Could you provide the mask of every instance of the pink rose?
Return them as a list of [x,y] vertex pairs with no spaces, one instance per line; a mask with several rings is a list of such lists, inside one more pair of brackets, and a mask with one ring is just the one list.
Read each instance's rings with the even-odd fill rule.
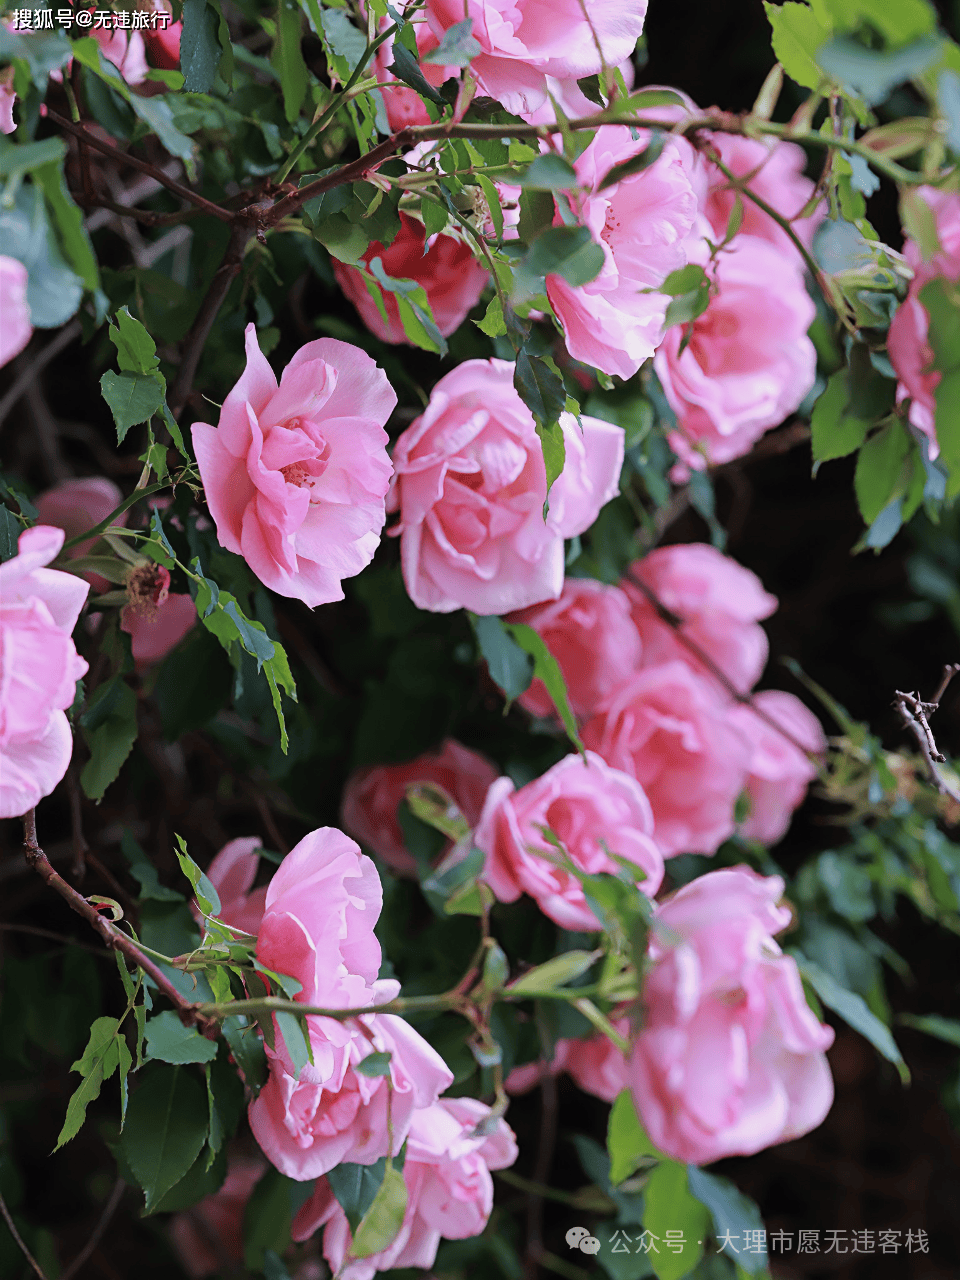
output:
[[499,772],[489,760],[452,739],[446,739],[438,752],[425,754],[407,764],[371,766],[356,770],[348,780],[344,791],[341,814],[343,826],[358,840],[378,854],[394,871],[404,875],[417,876],[416,862],[406,849],[396,811],[410,784],[431,783],[443,788],[472,827],[479,819],[488,788],[497,778]]
[[497,99],[507,111],[526,117],[547,102],[547,76],[562,80],[578,80],[601,71],[603,65],[614,66],[630,57],[643,28],[647,0],[564,0],[560,6],[539,0],[427,0],[425,13],[430,27],[439,39],[454,24],[473,19],[472,33],[482,49],[469,66],[481,93]]
[[261,581],[279,594],[301,599],[311,607],[343,598],[341,579],[358,574],[372,559],[385,518],[383,502],[391,472],[383,426],[397,402],[386,377],[370,357],[351,344],[323,338],[302,346],[284,370],[280,386],[257,343],[255,326],[246,326],[246,371],[223,403],[218,428],[201,423],[193,426],[193,440],[208,503],[221,546],[243,556]]
[[182,31],[182,22],[173,22],[164,27],[144,33],[145,44],[153,65],[161,69],[179,69],[180,61],[180,47]]
[[935,425],[935,392],[942,376],[940,371],[932,368],[933,354],[927,339],[929,316],[919,297],[921,289],[936,277],[954,283],[960,278],[960,195],[924,186],[917,189],[917,195],[927,204],[933,215],[940,247],[928,261],[924,259],[919,245],[909,237],[905,240],[903,254],[914,273],[906,299],[898,308],[891,323],[888,335],[888,355],[898,376],[897,401],[910,400],[909,420],[929,441],[931,459],[940,454]]
[[[72,538],[100,523],[122,502],[123,494],[114,482],[104,477],[85,477],[65,480],[36,497],[35,503],[40,521],[63,529],[68,539]],[[71,559],[88,555],[96,540],[91,537],[66,552]],[[116,518],[115,523],[120,526],[125,525],[128,513],[124,512]],[[107,581],[99,577],[99,582]]]
[[[392,278],[413,280],[424,288],[438,329],[446,337],[455,331],[478,301],[489,280],[488,271],[473,255],[468,245],[456,237],[444,234],[433,236],[427,249],[424,226],[401,212],[399,233],[387,249],[374,240],[361,259],[366,264],[379,256],[385,274]],[[407,343],[395,297],[387,291],[382,295],[388,319],[386,324],[365,284],[362,270],[334,260],[332,264],[336,280],[371,332],[384,341],[395,343]]]
[[144,39],[139,31],[128,32],[121,29],[110,29],[99,27],[90,29],[89,33],[97,42],[105,58],[114,65],[122,78],[129,86],[137,86],[145,81],[149,68],[146,61]]
[[6,364],[22,351],[32,336],[31,312],[27,299],[28,271],[19,260],[0,254],[0,314],[4,318],[0,328],[0,367]]
[[[823,202],[813,213],[802,219],[797,218],[814,193],[815,183],[803,175],[807,157],[799,145],[789,142],[748,138],[731,134],[711,133],[706,135],[722,163],[738,178],[750,177],[749,188],[792,224],[793,229],[803,244],[809,248],[816,230],[825,215]],[[714,165],[706,161],[710,187],[702,210],[713,228],[714,239],[722,240],[737,196],[725,175]],[[797,254],[796,246],[784,230],[767,214],[745,196],[742,200],[743,218],[739,233],[768,240],[782,252]]]
[[517,1145],[511,1129],[501,1118],[492,1123],[492,1130],[478,1135],[479,1126],[491,1127],[490,1107],[476,1100],[466,1097],[442,1100],[414,1113],[409,1130],[403,1174],[407,1189],[407,1207],[398,1235],[384,1251],[362,1259],[349,1259],[352,1236],[347,1219],[325,1180],[318,1182],[315,1192],[293,1220],[292,1239],[303,1242],[324,1224],[324,1254],[333,1272],[343,1280],[371,1280],[377,1272],[409,1267],[428,1268],[433,1265],[441,1238],[462,1239],[482,1233],[494,1203],[491,1170],[509,1167],[517,1158]]
[[[367,1015],[346,1021],[309,1014],[307,1021],[314,1061],[303,1066],[298,1077],[278,1031],[273,1049],[268,1048],[270,1076],[249,1110],[250,1127],[263,1151],[280,1171],[300,1181],[318,1177],[342,1161],[367,1164],[401,1149],[415,1107],[429,1106],[453,1079],[441,1058],[406,1022],[392,1015]],[[399,992],[398,982],[377,979],[382,955],[374,930],[382,905],[382,891],[376,868],[351,839],[332,827],[311,832],[288,854],[267,887],[264,913],[258,932],[257,957],[266,968],[292,976],[303,985],[295,1000],[327,1008],[360,1008],[385,1003]],[[389,1076],[367,1076],[355,1070],[357,1064],[374,1051],[391,1054]]]
[[262,842],[259,837],[240,837],[228,842],[211,861],[206,873],[220,897],[221,909],[217,918],[236,928],[253,935],[258,933],[266,905],[267,886],[252,890],[252,885],[257,873]]
[[769,845],[777,843],[786,833],[793,812],[803,801],[809,784],[817,775],[816,765],[794,743],[800,743],[811,752],[821,755],[826,751],[826,741],[820,721],[799,699],[784,691],[770,690],[755,694],[752,701],[767,717],[790,734],[793,741],[778,732],[746,704],[731,707],[731,718],[753,748],[745,786],[751,803],[749,816],[741,826],[741,834]]
[[581,733],[584,743],[613,766],[635,776],[649,799],[655,821],[653,836],[665,857],[680,853],[712,854],[735,831],[734,806],[745,783],[751,748],[730,719],[729,708],[712,683],[678,660],[641,670],[610,699],[604,711],[589,721]]
[[536,900],[542,911],[564,929],[594,931],[600,926],[587,901],[579,878],[555,861],[560,853],[541,831],[549,827],[578,869],[589,874],[617,872],[618,866],[608,854],[615,854],[635,864],[641,873],[640,889],[651,898],[660,886],[664,872],[662,855],[653,840],[654,820],[650,804],[641,787],[627,774],[609,766],[597,755],[589,751],[585,762],[579,755],[568,755],[539,778],[516,790],[508,777],[492,784],[472,841],[487,855],[483,877],[500,901],[514,902],[524,891]]
[[718,287],[705,312],[688,326],[671,326],[654,357],[654,367],[668,401],[677,416],[678,427],[667,438],[686,468],[697,470],[744,455],[765,432],[798,408],[815,381],[816,352],[807,332],[815,316],[815,306],[805,288],[802,261],[765,239],[741,234],[718,254],[715,265],[707,266],[709,251],[704,240],[689,255],[705,266]]
[[500,360],[468,360],[438,381],[424,413],[400,436],[393,453],[397,479],[390,503],[400,510],[401,556],[407,592],[420,609],[447,613],[463,607],[482,615],[500,614],[558,597],[563,587],[563,541],[589,528],[602,506],[617,494],[624,445],[622,429],[589,416],[560,415],[566,448],[565,467],[551,488],[548,518],[543,518],[547,476],[533,417],[513,387],[513,364]]
[[765,631],[757,624],[777,609],[777,598],[765,591],[757,575],[707,544],[680,544],[657,548],[632,565],[622,587],[630,601],[633,620],[642,640],[643,666],[656,666],[679,658],[704,675],[708,671],[679,639],[677,630],[659,617],[655,607],[630,578],[643,582],[670,612],[683,621],[680,631],[709,656],[739,692],[746,693],[755,685],[766,664],[769,648]]
[[246,1206],[254,1187],[268,1167],[265,1161],[255,1158],[230,1158],[226,1179],[219,1190],[203,1199],[188,1210],[175,1214],[170,1223],[170,1233],[173,1245],[181,1264],[193,1280],[221,1271],[226,1267],[239,1268],[243,1261],[243,1219]]
[[13,114],[13,109],[16,99],[13,83],[14,70],[12,66],[0,71],[0,133],[7,134],[13,133],[17,127]]
[[160,661],[180,643],[198,621],[195,603],[189,594],[168,592],[152,611],[147,612],[127,604],[122,611],[120,629],[131,635],[131,649],[137,671],[141,672]]
[[834,1039],[833,1029],[819,1023],[806,1001],[795,961],[783,955],[772,936],[790,923],[791,909],[777,906],[785,885],[778,876],[763,878],[745,866],[711,872],[691,882],[657,908],[656,919],[664,928],[652,931],[651,957],[654,963],[642,987],[646,1018],[629,1063],[631,1090],[639,1116],[656,1147],[675,1159],[703,1165],[731,1155],[746,1155],[802,1135],[821,1124],[833,1100],[833,1084],[824,1053]]
[[74,703],[76,681],[87,672],[88,664],[78,655],[71,636],[90,587],[77,576],[44,567],[56,557],[65,538],[61,529],[39,525],[20,533],[17,555],[0,566],[0,817],[19,817],[52,791],[66,773],[72,753],[72,735],[65,711]]
[[547,276],[547,295],[564,332],[567,351],[574,358],[612,375],[631,377],[661,342],[668,297],[656,291],[668,275],[686,264],[688,240],[696,219],[697,201],[687,170],[689,145],[681,140],[669,140],[658,160],[645,169],[599,191],[600,184],[614,166],[639,154],[650,142],[650,134],[643,130],[636,141],[625,126],[602,126],[575,163],[576,176],[587,193],[580,199],[581,219],[604,251],[604,264],[599,275],[587,285],[573,286],[557,274]]
[[[545,1075],[569,1074],[581,1090],[611,1104],[630,1083],[627,1060],[614,1043],[605,1035],[598,1033],[583,1039],[559,1039],[556,1044],[554,1056],[550,1063],[534,1062],[512,1069],[505,1082],[505,1089],[512,1094],[521,1094],[538,1085]],[[612,1025],[625,1039],[631,1036],[630,1018],[626,1017],[611,1017]]]
[[382,888],[374,863],[360,851],[356,843],[338,829],[325,826],[306,835],[283,860],[266,888],[264,913],[258,932],[257,957],[268,969],[297,978],[304,988],[296,998],[303,1003],[340,1008],[359,1007],[380,1002],[378,995],[389,987],[388,1000],[396,993],[397,984],[377,982],[382,953],[374,929],[382,907]]
[[[400,1152],[416,1109],[431,1106],[454,1079],[439,1055],[400,1017],[376,1013],[345,1022],[322,1017],[307,1017],[315,1063],[306,1063],[296,1079],[287,1055],[269,1053],[271,1072],[248,1113],[253,1136],[272,1163],[285,1175],[303,1182],[321,1176],[340,1163],[371,1164],[383,1156]],[[390,1053],[389,1075],[366,1076],[355,1068],[370,1053]],[[382,994],[393,995],[399,984],[384,981]]]
[[[598,711],[607,697],[639,667],[641,658],[641,640],[630,614],[630,600],[620,589],[589,579],[567,578],[559,599],[529,608],[511,616],[510,621],[529,625],[539,634],[558,663],[564,678],[571,708],[577,717],[586,718]],[[555,715],[553,703],[542,682],[536,679],[518,701],[531,714],[543,717]]]

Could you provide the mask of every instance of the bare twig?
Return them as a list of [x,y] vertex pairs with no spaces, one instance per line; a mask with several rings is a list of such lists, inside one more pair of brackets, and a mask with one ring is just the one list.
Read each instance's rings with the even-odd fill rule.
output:
[[69,797],[74,858],[72,875],[78,881],[83,879],[86,869],[85,859],[89,846],[83,834],[82,823],[81,796],[74,765],[71,761],[65,778]]
[[71,122],[52,109],[48,109],[48,119],[87,145],[120,164],[125,164],[152,177],[175,194],[212,216],[230,223],[234,216],[231,212],[208,200],[188,187],[173,179],[156,166],[101,140],[84,127]]
[[896,690],[893,706],[897,711],[903,724],[915,737],[925,762],[930,780],[939,793],[960,803],[960,787],[937,766],[945,763],[947,758],[939,749],[927,719],[939,708],[941,699],[954,676],[960,673],[960,664],[946,664],[943,670],[941,680],[933,699],[927,702],[922,700],[917,692],[909,693]]
[[149,976],[161,992],[171,1001],[185,1025],[197,1025],[201,1031],[213,1030],[213,1024],[199,1012],[197,1006],[183,997],[155,962],[145,955],[131,938],[103,916],[96,906],[76,891],[57,873],[38,844],[36,828],[35,810],[31,809],[23,816],[24,836],[23,842],[27,864],[35,870],[47,885],[60,895],[75,912],[84,917],[99,934],[108,948],[120,951]]
[[80,321],[73,320],[66,325],[49,341],[36,352],[0,401],[0,426],[13,407],[43,369],[81,333]]
[[122,1179],[118,1178],[96,1226],[85,1246],[63,1273],[60,1280],[70,1280],[84,1265],[89,1259],[97,1248],[124,1193],[126,1186]]
[[2,1195],[0,1195],[0,1212],[6,1222],[15,1242],[23,1255],[37,1276],[42,1280],[48,1279],[21,1237],[11,1216]]
[[234,279],[240,271],[246,246],[255,232],[263,233],[258,224],[258,215],[263,212],[262,206],[253,206],[243,212],[243,218],[238,214],[232,224],[230,238],[223,258],[201,303],[193,324],[182,343],[183,357],[168,396],[168,403],[173,417],[179,417],[189,396],[201,355],[220,308]]

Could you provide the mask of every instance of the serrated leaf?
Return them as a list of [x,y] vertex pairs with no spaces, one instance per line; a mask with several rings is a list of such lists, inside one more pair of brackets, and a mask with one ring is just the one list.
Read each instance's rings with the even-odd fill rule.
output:
[[644,1204],[643,1227],[662,1242],[668,1230],[679,1231],[682,1235],[677,1244],[650,1254],[656,1280],[681,1280],[696,1266],[704,1252],[703,1245],[709,1218],[708,1209],[689,1191],[686,1165],[667,1160],[657,1165],[649,1176],[644,1188]]
[[302,12],[295,0],[279,0],[277,13],[276,38],[271,62],[279,77],[283,96],[284,110],[287,121],[291,123],[297,119],[308,87],[309,75],[303,56],[301,44],[302,30]]
[[421,62],[442,66],[467,67],[475,56],[481,52],[481,44],[472,36],[473,20],[468,18],[447,28],[437,48],[421,56]]
[[638,154],[613,166],[606,174],[598,186],[598,190],[603,190],[651,166],[659,159],[665,144],[665,134],[659,130],[652,130],[647,146]]
[[532,996],[554,991],[565,986],[588,971],[603,952],[597,951],[573,950],[562,954],[531,969],[510,984],[507,990],[512,994],[528,994]]
[[304,1018],[286,1011],[274,1014],[276,1025],[286,1047],[294,1068],[294,1078],[298,1079],[303,1068],[311,1059],[311,1052]]
[[327,1178],[330,1188],[345,1214],[351,1231],[355,1231],[363,1217],[374,1202],[382,1184],[386,1168],[386,1157],[382,1157],[374,1163],[366,1166],[343,1162],[328,1172]]
[[143,1081],[130,1100],[125,1128],[121,1140],[121,1150],[130,1168],[145,1193],[145,1212],[151,1212],[163,1195],[183,1177],[193,1164],[207,1139],[209,1119],[206,1092],[197,1075],[185,1067],[155,1064],[153,1069],[145,1068]]
[[387,1077],[390,1073],[392,1056],[391,1052],[375,1052],[368,1055],[355,1065],[354,1070],[359,1073],[370,1078]]
[[165,386],[157,376],[106,371],[100,379],[101,392],[111,410],[117,430],[118,444],[122,443],[130,427],[148,421],[159,409],[164,400]]
[[185,1027],[174,1010],[167,1010],[149,1019],[145,1025],[146,1059],[155,1059],[175,1065],[210,1062],[217,1056],[217,1043],[201,1036],[194,1027]]
[[207,93],[213,86],[221,56],[219,34],[220,14],[205,0],[184,0],[182,14],[182,26],[180,42],[180,67],[184,77],[183,89],[187,92]]
[[175,837],[178,847],[175,852],[183,872],[192,885],[197,902],[204,915],[217,916],[221,909],[221,902],[217,891],[213,884],[188,853],[186,844],[181,836],[175,833]]
[[521,187],[545,191],[563,191],[577,188],[579,183],[575,170],[566,158],[556,153],[548,152],[536,157],[524,172],[511,180],[515,184]]
[[[759,1209],[753,1201],[742,1193],[728,1179],[709,1173],[692,1165],[687,1165],[687,1182],[690,1193],[710,1211],[715,1237],[738,1240],[748,1231],[762,1231],[763,1224]],[[750,1275],[763,1275],[767,1270],[766,1258],[764,1254],[741,1251],[737,1257],[737,1265]]]
[[896,491],[910,445],[909,437],[899,422],[893,421],[883,426],[863,444],[859,453],[854,481],[855,492],[861,513],[866,524],[871,525],[884,508],[898,495]]
[[159,362],[154,341],[144,326],[124,306],[118,310],[108,330],[110,338],[117,350],[119,367],[122,372],[139,373],[145,375],[153,375]]
[[822,24],[809,6],[791,1],[780,5],[764,2],[764,8],[772,29],[772,41],[774,53],[788,75],[803,87],[816,90],[824,76],[815,60],[816,52],[831,38],[831,28]]
[[814,459],[819,462],[846,456],[860,447],[865,439],[869,423],[848,414],[849,386],[847,369],[840,369],[831,376],[825,389],[814,405],[811,420],[812,451]]
[[502,304],[499,295],[495,294],[488,304],[483,319],[474,322],[479,329],[489,337],[493,338],[506,335],[507,330],[503,315]]
[[422,73],[416,57],[397,40],[393,47],[393,56],[394,60],[389,69],[397,78],[408,85],[423,97],[442,107],[444,102],[438,91],[431,86]]
[[[91,707],[81,720],[83,731],[92,756],[80,774],[81,788],[89,798],[99,803],[107,789],[117,777],[124,762],[132,749],[138,733],[137,716],[137,698],[133,691],[119,676],[107,683],[108,691],[102,702]],[[94,712],[99,713],[94,720],[90,718]]]

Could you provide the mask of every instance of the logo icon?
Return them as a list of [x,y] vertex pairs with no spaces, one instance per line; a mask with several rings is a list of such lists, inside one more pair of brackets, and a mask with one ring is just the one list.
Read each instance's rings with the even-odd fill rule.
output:
[[601,1245],[600,1240],[589,1233],[587,1229],[581,1226],[571,1227],[566,1233],[565,1238],[570,1249],[578,1249],[584,1253],[593,1255],[599,1252]]

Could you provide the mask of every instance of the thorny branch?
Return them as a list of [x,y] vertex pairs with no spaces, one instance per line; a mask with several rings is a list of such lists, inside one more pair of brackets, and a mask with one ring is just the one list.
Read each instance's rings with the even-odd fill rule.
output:
[[40,1280],[47,1280],[46,1276],[20,1235],[18,1231],[2,1195],[0,1195],[0,1211],[14,1240],[24,1257]]
[[185,1025],[196,1025],[202,1032],[213,1031],[213,1024],[199,1012],[197,1006],[182,996],[155,962],[146,955],[131,938],[103,916],[96,906],[71,887],[55,870],[38,844],[36,826],[35,810],[31,809],[23,816],[25,857],[28,865],[38,873],[47,885],[60,895],[75,912],[84,917],[99,934],[108,948],[119,951],[146,973],[165,996],[171,1001]]
[[939,707],[942,698],[954,676],[960,673],[960,664],[948,664],[944,666],[940,683],[933,698],[929,701],[923,701],[918,692],[910,693],[896,690],[893,704],[903,724],[915,737],[927,767],[928,776],[938,792],[960,803],[960,787],[937,766],[945,763],[947,758],[939,749],[929,723],[929,718]]
[[657,613],[660,619],[672,628],[679,642],[706,667],[735,701],[750,708],[758,718],[789,742],[807,758],[819,764],[819,757],[760,707],[756,705],[753,695],[739,691],[727,675],[698,643],[684,631],[684,619],[671,611],[648,585],[628,570],[627,578],[643,595]]

